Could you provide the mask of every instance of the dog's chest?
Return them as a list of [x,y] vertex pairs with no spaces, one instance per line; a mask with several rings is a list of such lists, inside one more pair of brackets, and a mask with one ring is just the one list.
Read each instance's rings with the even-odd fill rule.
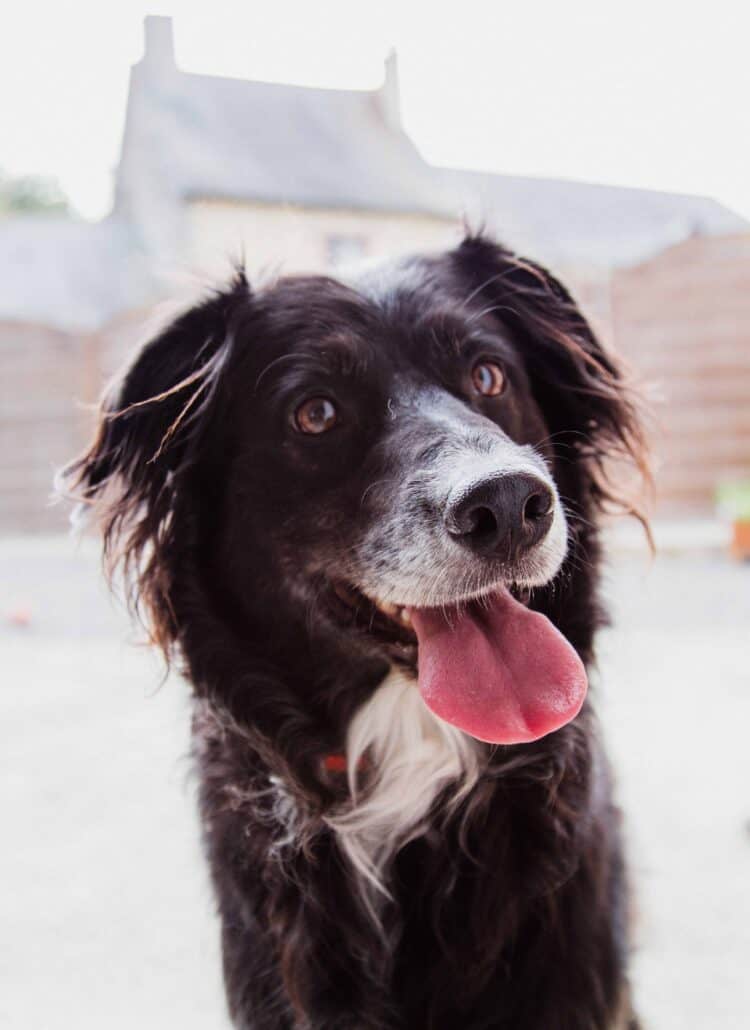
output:
[[349,797],[327,820],[356,875],[381,892],[387,893],[386,874],[390,861],[399,848],[426,828],[437,795],[444,795],[443,804],[454,804],[470,790],[476,781],[479,769],[480,745],[460,731],[436,718],[424,704],[414,679],[394,669],[355,714],[348,731],[346,750]]

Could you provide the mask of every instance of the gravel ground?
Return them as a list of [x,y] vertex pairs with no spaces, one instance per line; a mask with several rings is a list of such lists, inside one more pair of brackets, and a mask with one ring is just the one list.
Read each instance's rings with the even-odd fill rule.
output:
[[[133,1030],[209,1030],[226,1028],[212,902],[199,848],[187,750],[187,693],[174,681],[161,686],[159,662],[141,646],[100,585],[97,557],[90,546],[75,549],[68,540],[0,540],[0,746],[5,768],[0,785],[4,827],[0,864],[0,1026],[15,1030]],[[750,715],[750,570],[713,555],[664,556],[653,563],[629,553],[614,559],[607,579],[617,627],[602,634],[597,688],[603,724],[627,816],[629,845],[639,911],[633,979],[644,1022],[650,1030],[744,1030],[750,1023],[750,756],[745,738]]]

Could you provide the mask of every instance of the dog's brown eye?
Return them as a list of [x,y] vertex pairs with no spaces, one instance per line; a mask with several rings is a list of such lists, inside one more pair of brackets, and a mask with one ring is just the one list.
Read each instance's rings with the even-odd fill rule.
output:
[[482,361],[476,364],[472,371],[472,381],[477,392],[484,396],[497,396],[503,392],[506,382],[505,376],[500,366],[494,362]]
[[334,404],[325,397],[315,397],[306,401],[297,408],[294,419],[296,427],[300,432],[317,435],[325,432],[333,428],[337,421],[337,413]]

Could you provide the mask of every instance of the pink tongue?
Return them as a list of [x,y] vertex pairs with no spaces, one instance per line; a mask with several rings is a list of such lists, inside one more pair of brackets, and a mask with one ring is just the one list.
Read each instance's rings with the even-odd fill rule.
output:
[[418,640],[418,683],[424,702],[436,715],[484,742],[512,744],[535,740],[565,725],[579,713],[587,690],[587,675],[577,652],[545,616],[525,608],[504,589],[489,600],[460,608],[409,609]]

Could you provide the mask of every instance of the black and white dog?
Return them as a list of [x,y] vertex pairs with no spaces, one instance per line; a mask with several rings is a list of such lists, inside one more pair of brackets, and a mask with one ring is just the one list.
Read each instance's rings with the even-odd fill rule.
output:
[[242,1030],[622,1030],[635,1027],[626,978],[628,913],[617,815],[585,687],[593,635],[603,616],[597,601],[597,514],[618,497],[607,474],[612,456],[643,465],[642,437],[632,400],[613,357],[603,350],[563,286],[545,271],[482,236],[470,236],[451,252],[395,262],[345,282],[325,277],[288,277],[254,293],[241,273],[221,292],[185,313],[142,350],[107,400],[92,448],[66,470],[67,487],[100,518],[110,567],[121,569],[158,645],[181,661],[195,696],[194,740],[206,845],[221,913],[226,984],[232,1019]]

